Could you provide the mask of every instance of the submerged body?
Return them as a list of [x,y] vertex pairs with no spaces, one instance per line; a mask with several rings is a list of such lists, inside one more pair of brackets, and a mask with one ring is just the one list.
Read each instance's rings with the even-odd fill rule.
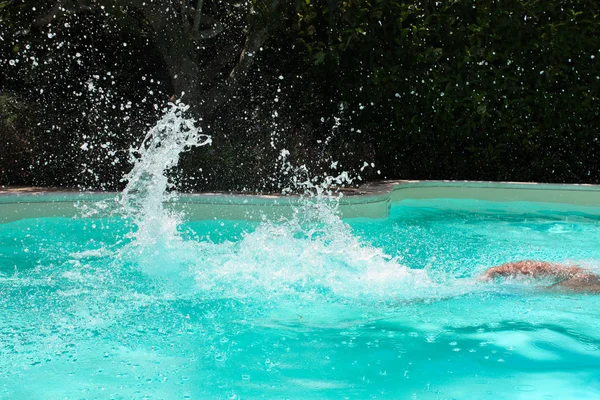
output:
[[521,276],[535,278],[549,277],[559,279],[559,281],[550,287],[555,288],[559,287],[581,292],[600,293],[600,276],[578,266],[572,265],[566,265],[542,261],[530,260],[511,262],[490,268],[482,277],[483,280],[490,280],[499,277],[516,277]]

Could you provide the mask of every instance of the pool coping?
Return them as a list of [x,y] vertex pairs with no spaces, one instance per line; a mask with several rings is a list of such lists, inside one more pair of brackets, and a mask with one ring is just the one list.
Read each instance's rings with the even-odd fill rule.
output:
[[[391,204],[408,199],[414,200],[440,198],[481,200],[486,201],[511,202],[524,201],[587,207],[600,207],[600,185],[514,182],[449,181],[388,180],[368,183],[357,188],[341,189],[342,196],[339,200],[339,211],[343,218],[361,217],[376,218],[387,218]],[[299,200],[299,196],[257,195],[233,193],[182,193],[173,207],[184,212],[189,219],[254,219],[265,216],[271,217],[288,213]],[[29,217],[50,216],[77,216],[79,204],[117,198],[118,192],[82,192],[52,188],[17,187],[15,188],[0,188],[0,223]]]

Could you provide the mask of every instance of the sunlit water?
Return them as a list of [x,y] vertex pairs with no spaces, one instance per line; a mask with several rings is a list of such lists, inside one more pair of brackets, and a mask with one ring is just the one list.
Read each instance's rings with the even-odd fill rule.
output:
[[330,208],[299,207],[296,217],[280,221],[192,221],[173,225],[179,234],[164,233],[140,245],[136,218],[27,219],[0,225],[0,398],[13,399],[230,399],[382,398],[455,399],[597,399],[600,395],[600,296],[546,291],[549,282],[513,281],[482,283],[474,279],[489,266],[525,258],[579,263],[596,270],[600,259],[600,217],[589,210],[560,210],[529,203],[489,203],[470,200],[403,201],[392,207],[389,219],[341,221]]

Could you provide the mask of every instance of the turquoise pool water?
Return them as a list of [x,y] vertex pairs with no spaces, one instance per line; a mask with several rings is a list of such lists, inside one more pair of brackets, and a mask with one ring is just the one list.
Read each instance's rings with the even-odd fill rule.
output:
[[[600,398],[600,295],[546,291],[551,282],[511,281],[482,283],[474,279],[489,266],[525,258],[579,263],[593,270],[600,268],[600,209],[554,208],[535,203],[503,203],[439,199],[395,203],[388,218],[340,220],[327,209],[306,207],[285,221],[195,221],[178,224],[176,236],[168,228],[140,236],[131,222],[122,218],[86,219],[47,218],[22,220],[0,225],[0,399],[304,399],[308,398],[357,399],[594,399]],[[178,221],[164,221],[172,228]]]

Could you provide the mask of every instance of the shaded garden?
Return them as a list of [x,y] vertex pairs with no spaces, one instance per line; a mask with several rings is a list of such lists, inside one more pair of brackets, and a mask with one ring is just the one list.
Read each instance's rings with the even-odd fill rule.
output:
[[117,0],[0,1],[0,185],[60,186],[110,190],[122,187],[121,176],[130,168],[129,147],[138,143],[160,115],[165,103],[180,99],[191,106],[190,113],[213,139],[213,145],[188,151],[173,178],[182,190],[276,191],[281,181],[281,150],[287,150],[294,165],[306,164],[314,173],[327,172],[338,162],[337,169],[352,170],[363,179],[454,179],[600,183],[600,6],[596,1],[580,0],[539,1],[531,0],[429,1],[355,0],[243,1]]

